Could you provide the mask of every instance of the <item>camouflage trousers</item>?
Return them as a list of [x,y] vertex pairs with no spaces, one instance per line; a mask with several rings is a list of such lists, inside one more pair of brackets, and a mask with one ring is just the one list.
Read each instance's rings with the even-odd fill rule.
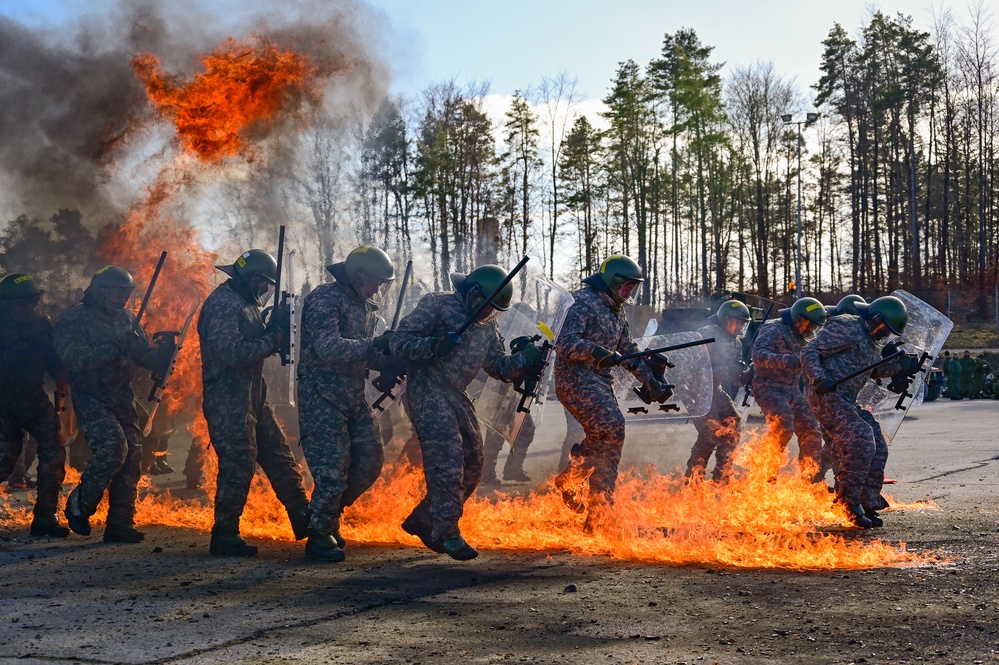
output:
[[334,403],[313,390],[300,390],[299,420],[302,448],[314,481],[310,507],[312,512],[309,527],[311,534],[326,536],[339,532],[339,518],[343,508],[351,505],[374,484],[381,472],[384,456],[379,428],[363,396],[349,405],[346,400]]
[[705,416],[691,419],[698,433],[686,466],[686,477],[692,477],[696,475],[700,478],[704,477],[709,459],[714,452],[715,464],[711,478],[716,481],[722,480],[730,474],[732,469],[732,457],[739,443],[741,420],[729,395],[718,386],[715,386],[710,410]]
[[460,533],[458,525],[465,502],[475,490],[481,478],[483,462],[483,446],[479,424],[472,404],[464,393],[435,386],[431,388],[411,386],[408,392],[413,425],[421,447],[427,492],[410,516],[422,524],[431,526],[433,540],[453,537]]
[[575,374],[567,374],[565,380],[556,380],[556,393],[559,400],[570,416],[580,424],[585,436],[572,455],[577,458],[580,470],[584,472],[591,471],[589,478],[589,495],[595,500],[601,493],[608,501],[615,491],[619,465],[625,438],[625,421],[610,381],[594,373],[588,373],[586,380]]
[[566,433],[563,441],[558,468],[559,471],[564,471],[568,466],[573,446],[580,443],[586,435],[582,427],[563,405],[563,411],[566,421]]
[[22,451],[25,433],[30,434],[37,442],[38,469],[37,474],[37,495],[34,512],[39,515],[52,515],[57,512],[58,500],[65,474],[66,449],[59,443],[55,422],[55,409],[47,397],[26,405],[9,406],[0,404],[0,483],[6,481],[16,466]]
[[215,500],[213,532],[224,534],[237,534],[257,463],[261,467],[271,484],[277,497],[290,513],[305,510],[309,502],[304,490],[302,477],[291,449],[269,405],[265,402],[253,412],[243,414],[229,409],[230,401],[206,389],[204,400],[204,413],[208,424],[210,439],[218,458],[218,474]]
[[[517,439],[516,446],[512,446],[504,465],[503,474],[504,478],[509,479],[513,476],[522,473],[528,450],[535,436],[536,428],[532,415],[528,414],[525,418]],[[496,479],[496,466],[499,454],[506,440],[494,430],[487,428],[484,439],[484,466],[483,477],[487,478]]]
[[804,395],[797,384],[786,384],[756,381],[753,386],[753,396],[767,419],[767,435],[775,440],[785,451],[792,435],[796,436],[799,448],[798,460],[800,468],[804,472],[806,468],[814,467],[814,473],[810,476],[814,483],[820,481],[824,475],[822,471],[822,433]]
[[88,517],[94,514],[107,489],[109,508],[106,522],[108,526],[133,526],[141,461],[141,438],[133,395],[128,391],[110,398],[78,393],[73,394],[73,403],[80,429],[86,438],[92,452],[77,489],[81,513]]
[[[863,411],[837,392],[819,396],[810,391],[808,401],[820,425],[832,443],[837,496],[848,505],[864,505],[865,498],[869,504],[875,501],[870,492],[876,487],[878,496],[883,479],[883,461],[879,472],[874,462],[877,448],[874,431]],[[886,462],[887,456],[887,445],[881,455]],[[864,508],[874,508],[873,504]]]
[[861,418],[871,427],[874,438],[875,448],[864,484],[861,496],[861,504],[865,509],[880,510],[888,507],[888,503],[881,495],[884,482],[884,474],[889,453],[887,442],[879,424],[871,412],[858,406],[856,409]]

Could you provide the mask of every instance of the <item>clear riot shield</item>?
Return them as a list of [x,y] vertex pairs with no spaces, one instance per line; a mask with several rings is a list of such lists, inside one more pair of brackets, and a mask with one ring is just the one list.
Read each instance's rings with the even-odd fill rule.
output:
[[[475,405],[477,416],[482,423],[499,434],[513,446],[527,417],[531,417],[537,425],[541,423],[545,403],[553,389],[554,349],[548,355],[548,363],[536,385],[536,397],[522,393],[527,389],[526,384],[516,385],[507,383],[488,377],[483,371],[466,390]],[[527,274],[525,280],[515,279],[514,306],[497,319],[501,335],[507,344],[520,337],[536,338],[536,344],[554,344],[573,299],[567,291],[541,274]]]
[[[291,332],[289,346],[288,365],[282,365],[280,357],[276,354],[264,360],[263,376],[267,386],[267,400],[273,406],[282,406],[295,407],[297,392],[297,364],[300,341],[301,305],[301,298],[297,293],[297,286],[295,282],[295,268],[296,250],[288,250],[283,262],[288,265],[282,290],[287,294],[287,300],[289,304]],[[281,294],[275,293],[271,296],[274,305],[280,302]]]
[[942,348],[953,326],[953,322],[936,309],[906,291],[897,290],[890,294],[904,301],[908,314],[908,322],[902,337],[907,341],[901,348],[907,353],[914,353],[924,361],[905,393],[900,394],[887,390],[888,380],[882,380],[880,385],[874,381],[867,382],[858,395],[857,404],[873,413],[888,441],[892,441],[909,409],[923,401],[923,386],[929,374],[932,363]]
[[[673,397],[665,403],[646,404],[634,391],[641,385],[631,373],[621,367],[613,369],[615,394],[627,422],[643,422],[681,420],[705,415],[710,408],[712,396],[712,379],[711,364],[706,345],[699,345],[664,353],[673,366],[666,369],[665,377],[668,383],[675,386]],[[696,332],[681,332],[634,339],[640,350],[666,347],[701,340],[702,336]]]

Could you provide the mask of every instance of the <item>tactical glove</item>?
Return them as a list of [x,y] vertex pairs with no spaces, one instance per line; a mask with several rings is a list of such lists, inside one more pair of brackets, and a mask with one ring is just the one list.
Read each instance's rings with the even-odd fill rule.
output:
[[915,354],[905,354],[899,358],[900,367],[902,372],[909,376],[913,375],[918,371],[919,363],[919,357]]
[[622,361],[621,354],[611,351],[601,346],[595,346],[592,351],[591,354],[595,361],[597,369],[605,369],[614,367],[619,365]]
[[885,358],[890,356],[897,352],[903,344],[905,342],[901,339],[897,339],[889,343],[884,346],[881,351],[881,357]]
[[145,351],[141,353],[135,361],[137,365],[143,368],[159,374],[165,374],[173,354],[173,348],[166,346],[148,346]]
[[377,353],[385,354],[389,354],[389,345],[393,331],[386,331],[374,338],[371,345],[373,350]]
[[836,388],[835,383],[832,379],[824,378],[814,382],[814,389],[817,395],[824,395],[833,392]]
[[267,329],[270,331],[279,331],[283,332],[290,331],[291,327],[290,311],[290,307],[283,305],[276,305],[270,309],[270,315],[268,320]]
[[671,387],[667,384],[656,379],[652,379],[644,385],[648,395],[653,402],[664,402],[670,399],[674,393]]
[[751,384],[755,375],[755,367],[751,365],[742,371],[740,375],[740,384],[743,386],[747,386]]
[[125,356],[131,359],[138,364],[150,347],[149,343],[145,335],[132,327],[111,343]]
[[525,358],[527,366],[533,369],[538,367],[542,360],[542,349],[535,344],[531,343],[523,347],[519,354]]
[[434,348],[434,353],[436,357],[442,360],[452,353],[458,344],[446,336],[444,336],[437,339]]

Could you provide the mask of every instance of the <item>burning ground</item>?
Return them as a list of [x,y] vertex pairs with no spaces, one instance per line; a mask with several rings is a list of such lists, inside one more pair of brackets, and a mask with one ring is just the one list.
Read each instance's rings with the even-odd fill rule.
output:
[[[938,509],[889,511],[885,528],[865,533],[830,533],[859,549],[882,543],[897,556],[900,540],[912,557],[944,556],[947,561],[920,565],[861,564],[852,569],[778,570],[710,563],[665,566],[619,548],[618,543],[579,535],[577,517],[550,503],[553,519],[541,533],[518,533],[511,524],[493,523],[486,534],[480,522],[512,510],[477,497],[466,520],[471,542],[484,545],[483,555],[471,564],[459,564],[421,548],[395,528],[398,522],[370,503],[371,527],[392,529],[384,540],[363,534],[357,512],[347,561],[334,567],[304,563],[301,543],[291,542],[284,516],[272,511],[273,528],[254,520],[252,539],[264,546],[256,560],[221,560],[207,556],[206,497],[186,493],[180,473],[159,478],[143,492],[143,516],[151,500],[167,506],[166,489],[176,497],[174,527],[147,525],[148,541],[138,546],[107,546],[92,538],[54,542],[28,538],[26,521],[5,527],[0,542],[0,609],[0,656],[83,662],[424,662],[461,657],[470,661],[707,663],[804,662],[994,662],[999,634],[999,558],[999,507],[995,499],[999,476],[992,439],[994,402],[926,403],[903,426],[891,448],[888,472],[900,482],[890,488],[898,504],[933,500]],[[739,537],[744,525],[724,534],[730,515],[709,502],[678,509],[675,489],[672,504],[647,509],[644,519],[660,522],[671,514],[669,538],[635,535],[634,543],[655,541],[664,552],[685,543],[675,533],[693,525],[713,538]],[[645,479],[650,461],[667,470],[683,462],[693,437],[680,431],[651,433],[635,427],[626,445],[625,465]],[[527,463],[528,472],[539,479],[555,466],[563,434],[557,413],[546,418]],[[28,510],[31,492],[17,490],[3,497],[17,510]],[[178,467],[189,443],[180,437],[171,444],[171,462]],[[721,505],[734,512],[750,508],[744,495]],[[254,506],[274,500],[255,492]],[[628,495],[647,486],[628,482]],[[410,506],[407,496],[392,499]]]

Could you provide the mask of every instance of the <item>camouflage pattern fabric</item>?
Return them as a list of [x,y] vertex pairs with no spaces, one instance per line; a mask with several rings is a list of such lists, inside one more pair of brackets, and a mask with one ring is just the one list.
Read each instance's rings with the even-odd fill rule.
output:
[[814,481],[821,480],[822,452],[822,433],[799,385],[801,376],[799,354],[803,340],[784,319],[773,319],[762,324],[755,341],[752,358],[755,371],[752,387],[754,397],[767,419],[768,434],[785,450],[793,433],[797,437],[799,448],[799,462],[803,470],[810,464],[815,466]]
[[65,450],[58,440],[54,407],[43,387],[44,373],[59,380],[65,370],[53,346],[53,327],[48,318],[37,311],[29,322],[19,322],[11,318],[7,304],[0,302],[0,483],[6,481],[14,470],[21,454],[25,433],[30,434],[38,443],[37,499],[34,510],[38,515],[54,515],[57,511],[58,498],[65,475]]
[[871,412],[858,406],[857,411],[861,418],[871,427],[874,440],[874,451],[861,495],[861,504],[865,509],[880,510],[888,507],[888,503],[881,495],[884,482],[886,464],[888,457],[888,446],[887,441],[883,434],[879,423]]
[[[857,395],[865,383],[871,378],[890,376],[900,370],[898,362],[889,363],[841,384],[831,394],[817,395],[814,390],[814,383],[821,379],[837,380],[881,359],[881,350],[870,337],[866,324],[858,317],[844,314],[830,319],[802,349],[800,356],[805,377],[805,391],[808,402],[821,427],[832,441],[836,463],[836,492],[846,505],[863,505],[865,509],[877,509],[876,505],[864,505],[863,500],[871,501],[870,489],[876,485],[879,493],[883,475],[884,463],[875,463],[878,446],[874,431],[867,418],[855,406]],[[882,454],[887,460],[887,445]]]
[[563,440],[559,463],[557,468],[560,472],[565,470],[569,464],[572,447],[581,443],[585,435],[584,429],[565,407],[562,407],[566,422],[566,433]]
[[413,311],[401,320],[390,344],[392,353],[408,361],[407,394],[414,428],[420,442],[428,493],[414,510],[411,517],[422,524],[431,526],[433,540],[456,536],[465,501],[473,493],[481,478],[483,458],[481,433],[472,402],[464,391],[482,368],[490,376],[505,381],[513,381],[526,373],[527,363],[523,357],[505,355],[505,345],[495,321],[469,327],[461,338],[461,342],[443,361],[435,356],[434,348],[439,338],[459,328],[469,314],[462,296],[456,292],[425,295]]
[[[638,348],[631,337],[629,324],[622,307],[616,303],[607,292],[586,286],[573,293],[574,301],[568,312],[555,346],[556,354],[554,377],[557,397],[569,414],[582,426],[585,436],[577,449],[578,464],[583,472],[593,469],[589,477],[590,496],[601,494],[609,500],[616,485],[617,473],[625,437],[625,421],[614,392],[610,369],[597,369],[592,353],[596,345],[624,355],[637,352]],[[655,377],[643,359],[634,359],[621,364],[644,384]]]
[[135,328],[135,316],[127,310],[118,312],[106,309],[87,294],[80,303],[66,312],[55,327],[54,345],[67,370],[73,405],[80,429],[88,441],[92,454],[82,474],[78,492],[80,510],[85,517],[95,512],[104,492],[108,491],[109,508],[107,526],[133,527],[141,457],[141,437],[131,381],[136,366],[120,349],[118,341]]
[[365,398],[365,368],[374,352],[371,342],[377,320],[374,306],[370,305],[349,286],[338,281],[317,288],[305,298],[302,313],[301,357],[298,369],[301,444],[315,484],[311,499],[310,531],[315,535],[326,536],[339,532],[339,516],[343,508],[350,505],[377,480],[383,465],[383,447],[378,425]]
[[217,453],[219,466],[215,502],[215,532],[226,535],[238,534],[240,521],[257,463],[263,469],[279,499],[289,512],[305,511],[308,501],[294,456],[266,398],[266,386],[262,374],[264,359],[276,352],[276,336],[266,332],[257,301],[240,282],[231,279],[218,287],[203,303],[197,326],[202,353],[203,407],[211,441]]
[[714,387],[710,410],[705,416],[691,419],[698,434],[687,463],[686,477],[703,477],[711,454],[715,454],[715,466],[712,473],[712,480],[722,480],[732,471],[732,457],[739,443],[741,419],[730,396],[736,392],[743,369],[742,360],[742,340],[729,334],[724,328],[716,323],[712,323],[699,329],[698,333],[704,338],[713,337],[716,341],[708,346],[712,369]]

